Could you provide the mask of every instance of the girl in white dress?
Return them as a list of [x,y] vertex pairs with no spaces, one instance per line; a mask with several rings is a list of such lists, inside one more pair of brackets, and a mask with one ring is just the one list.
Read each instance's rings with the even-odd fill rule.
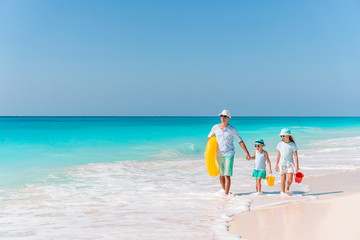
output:
[[[281,178],[281,195],[292,195],[292,192],[290,191],[290,187],[292,183],[294,175],[299,169],[299,164],[297,151],[298,149],[293,138],[290,130],[286,128],[281,130],[280,136],[282,140],[277,146],[278,151],[275,169],[276,171],[280,170]],[[295,159],[295,164],[293,163]],[[285,191],[286,188],[286,193]]]

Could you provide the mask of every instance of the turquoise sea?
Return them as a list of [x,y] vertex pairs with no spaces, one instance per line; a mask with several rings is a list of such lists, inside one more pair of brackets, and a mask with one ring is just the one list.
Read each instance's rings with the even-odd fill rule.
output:
[[[219,123],[219,117],[0,117],[0,188],[19,186],[38,181],[55,169],[64,168],[93,163],[127,161],[147,161],[168,160],[192,158],[202,158],[206,144],[207,135],[213,125]],[[268,151],[274,151],[279,139],[278,134],[281,128],[287,127],[293,131],[295,139],[300,149],[309,149],[313,147],[311,143],[318,140],[360,136],[360,117],[233,117],[229,123],[237,128],[240,134],[250,151],[256,138],[262,138],[266,141]],[[237,153],[244,154],[237,145]]]
[[[212,127],[220,122],[219,117],[0,117],[0,238],[7,239],[195,239],[239,239],[227,231],[227,224],[233,214],[254,208],[317,198],[307,193],[312,187],[301,183],[290,186],[295,195],[286,199],[280,197],[280,176],[275,172],[275,185],[271,188],[264,183],[262,197],[254,196],[255,183],[251,175],[254,162],[245,160],[245,154],[237,144],[230,195],[226,196],[220,189],[218,178],[212,178],[207,174],[204,161],[204,152],[208,134]],[[279,133],[282,128],[291,128],[298,148],[300,168],[307,177],[360,168],[360,117],[232,117],[229,123],[237,128],[252,156],[255,138],[264,138],[274,172],[277,144],[280,140]]]

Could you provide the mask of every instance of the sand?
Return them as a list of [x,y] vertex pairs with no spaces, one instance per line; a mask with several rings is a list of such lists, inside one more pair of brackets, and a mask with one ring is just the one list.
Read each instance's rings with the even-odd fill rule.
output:
[[309,240],[316,239],[360,239],[360,221],[358,220],[360,213],[360,170],[315,177],[305,177],[303,182],[310,185],[311,190],[307,195],[317,196],[318,199],[256,209],[245,213],[234,215],[229,227],[229,231],[240,236],[245,239],[252,240],[263,239],[270,240],[275,239],[279,240],[284,239],[305,239]]

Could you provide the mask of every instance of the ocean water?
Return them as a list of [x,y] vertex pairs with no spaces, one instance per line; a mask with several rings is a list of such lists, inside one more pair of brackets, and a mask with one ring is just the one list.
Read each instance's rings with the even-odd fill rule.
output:
[[[118,239],[126,238],[131,239],[239,239],[227,231],[227,222],[232,214],[258,207],[290,201],[308,200],[315,197],[304,194],[311,188],[302,184],[293,184],[294,197],[284,199],[279,197],[279,177],[275,173],[276,181],[275,187],[268,187],[263,181],[264,196],[254,196],[255,182],[251,177],[253,161],[246,161],[244,153],[237,144],[231,191],[231,196],[223,196],[217,178],[211,178],[205,170],[204,157],[207,135],[213,125],[219,123],[219,118],[213,117],[26,117],[1,117],[0,122],[0,237],[11,239]],[[229,123],[237,128],[252,156],[255,138],[263,138],[274,169],[277,145],[281,128],[291,128],[299,150],[300,167],[306,176],[326,174],[338,171],[345,171],[360,168],[360,118],[274,117],[233,117]]]

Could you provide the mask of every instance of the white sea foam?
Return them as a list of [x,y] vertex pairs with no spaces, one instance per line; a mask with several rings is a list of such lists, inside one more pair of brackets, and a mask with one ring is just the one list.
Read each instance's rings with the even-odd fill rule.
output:
[[[227,231],[227,223],[233,214],[256,208],[294,201],[300,201],[316,198],[305,194],[309,190],[309,186],[294,183],[292,187],[293,197],[280,197],[279,177],[276,173],[276,183],[274,187],[267,187],[263,180],[263,195],[255,197],[255,181],[251,176],[254,162],[237,157],[235,163],[230,196],[225,196],[216,178],[209,177],[206,172],[203,159],[191,159],[181,158],[169,161],[160,160],[149,162],[140,162],[132,161],[113,163],[100,163],[87,165],[52,173],[42,183],[29,185],[18,189],[0,191],[0,237],[6,239],[172,239],[239,239]],[[360,142],[360,138],[338,139],[316,142],[321,150],[299,150],[300,166],[306,176],[330,173],[336,171],[341,171],[360,167],[358,146],[349,147],[348,142]],[[272,164],[274,170],[276,153],[270,153]],[[331,151],[335,146],[337,151]]]
[[[227,232],[227,222],[234,213],[248,211],[251,203],[256,200],[254,196],[249,195],[254,187],[248,171],[245,175],[239,174],[233,178],[232,195],[226,196],[220,189],[217,178],[210,178],[205,171],[203,160],[158,161],[150,162],[125,162],[92,164],[75,168],[52,174],[41,184],[33,184],[21,189],[2,192],[0,208],[2,213],[0,228],[0,237],[10,238],[15,237],[30,239],[58,239],[62,238],[75,239],[94,239],[98,238],[113,239],[125,238],[132,239],[191,239],[195,238],[206,239],[231,239],[237,237]],[[273,201],[288,201],[292,199],[281,199],[275,194],[269,198]],[[234,171],[245,173],[239,165]]]
[[301,162],[301,167],[304,171],[306,170],[307,175],[315,175],[326,174],[334,172],[350,170],[360,168],[360,137],[351,137],[345,138],[331,139],[313,142],[311,145],[316,147],[316,149],[310,150],[299,150],[299,157]]
[[227,233],[226,223],[233,212],[248,211],[249,201],[246,197],[238,196],[227,197],[218,192],[219,187],[216,181],[207,176],[203,167],[203,161],[189,160],[182,161],[128,162],[92,164],[53,174],[46,179],[43,184],[29,185],[25,188],[1,193],[1,213],[0,237],[9,238],[22,237],[28,239],[94,239],[98,238],[113,239],[125,238],[130,239],[188,239],[193,238],[210,239],[230,238],[234,237]]

